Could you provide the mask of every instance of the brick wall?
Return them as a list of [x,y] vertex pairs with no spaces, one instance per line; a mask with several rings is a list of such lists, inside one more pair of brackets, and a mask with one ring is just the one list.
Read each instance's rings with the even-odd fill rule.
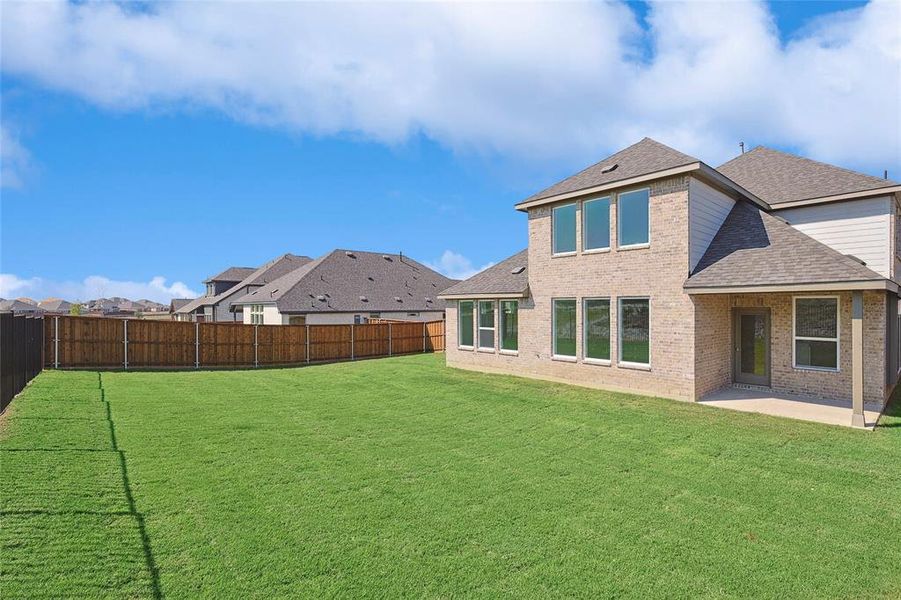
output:
[[[737,294],[730,297],[727,319],[731,320],[731,308],[744,307],[750,308],[765,307],[771,310],[771,385],[775,390],[791,393],[808,394],[831,399],[850,400],[852,395],[851,376],[851,292],[827,292],[822,295],[837,295],[839,299],[840,329],[839,338],[839,371],[832,372],[796,369],[793,364],[793,297],[814,294]],[[886,389],[884,380],[886,331],[885,312],[885,292],[867,291],[864,295],[864,400],[868,404],[881,406],[884,402]],[[706,371],[723,367],[718,357],[697,354],[697,370]]]
[[[529,211],[529,281],[531,297],[528,302],[521,302],[519,314],[519,351],[517,356],[457,349],[457,307],[448,308],[448,365],[543,378],[594,387],[631,391],[686,400],[694,399],[694,307],[690,298],[681,290],[688,273],[688,177],[681,176],[650,183],[650,190],[650,246],[646,248],[617,250],[616,203],[611,204],[611,251],[601,253],[578,253],[574,256],[553,257],[551,249],[551,206],[538,207]],[[618,366],[617,299],[626,296],[650,297],[650,370],[639,370]],[[608,296],[611,300],[611,366],[589,364],[582,361],[582,298]],[[576,363],[552,359],[552,298],[574,298],[578,300],[577,315],[578,347]],[[579,209],[577,216],[577,248],[581,248],[581,213]]]

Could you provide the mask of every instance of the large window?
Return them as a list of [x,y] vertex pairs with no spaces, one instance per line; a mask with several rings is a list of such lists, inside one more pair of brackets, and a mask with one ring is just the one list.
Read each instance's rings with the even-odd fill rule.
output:
[[610,249],[610,197],[603,197],[583,202],[582,208],[583,220],[583,251]]
[[500,346],[502,350],[513,351],[518,351],[518,301],[500,301]]
[[584,359],[589,360],[610,361],[610,299],[585,299],[583,309],[583,318]]
[[259,324],[263,324],[263,305],[255,304],[251,306],[250,314],[251,320],[251,324],[257,325]]
[[649,189],[643,189],[619,194],[617,203],[618,225],[618,247],[624,247],[649,244]]
[[646,365],[650,365],[650,313],[649,298],[624,298],[619,300],[619,324],[618,328],[619,340],[619,362]]
[[838,297],[795,297],[794,302],[794,367],[827,370],[838,370],[839,324]]
[[552,211],[552,245],[554,254],[568,253],[572,253],[576,251],[576,203],[555,207]]
[[552,326],[553,344],[553,355],[563,357],[576,357],[576,299],[554,299],[553,304],[553,322]]
[[458,324],[459,328],[458,335],[458,346],[472,348],[474,344],[473,336],[474,326],[473,313],[474,305],[474,301],[459,301],[459,315]]
[[478,315],[478,344],[480,349],[495,349],[495,326],[494,301],[478,301],[479,310]]

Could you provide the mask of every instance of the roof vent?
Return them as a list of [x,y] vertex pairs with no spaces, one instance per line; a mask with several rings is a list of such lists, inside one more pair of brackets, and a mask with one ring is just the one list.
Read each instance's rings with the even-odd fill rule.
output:
[[327,298],[323,295],[320,295],[316,298],[320,301],[325,301],[326,299]]
[[402,301],[401,297],[395,296],[394,299],[397,302],[402,302]]
[[516,267],[511,270],[511,274],[515,274],[514,275],[522,273],[525,269],[525,267],[523,266],[520,266]]
[[849,254],[845,254],[845,256],[851,259],[860,264],[865,266],[867,263],[861,259],[856,256]]
[[613,163],[615,164],[605,166],[601,168],[601,173],[604,174],[612,172],[618,168],[618,163]]
[[371,276],[369,276],[366,278],[370,281],[374,281],[374,278]]
[[385,260],[391,262],[393,261],[392,257],[388,255],[384,254],[383,253],[382,258]]
[[352,258],[356,258],[356,255],[351,251],[345,251],[345,255],[348,257]]
[[368,302],[368,300],[366,296],[364,295],[360,295],[362,296],[359,296],[360,301],[364,302]]
[[432,301],[433,300],[429,297],[425,297],[425,302],[427,303],[431,303]]

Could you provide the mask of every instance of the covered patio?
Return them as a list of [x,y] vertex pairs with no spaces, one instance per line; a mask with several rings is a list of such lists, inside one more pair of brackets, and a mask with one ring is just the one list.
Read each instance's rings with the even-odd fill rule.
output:
[[746,412],[751,412],[833,425],[862,427],[872,431],[882,413],[871,406],[866,406],[863,412],[863,425],[853,424],[853,409],[851,401],[827,400],[811,396],[775,392],[771,389],[739,386],[731,386],[710,393],[700,399],[699,403],[715,407]]

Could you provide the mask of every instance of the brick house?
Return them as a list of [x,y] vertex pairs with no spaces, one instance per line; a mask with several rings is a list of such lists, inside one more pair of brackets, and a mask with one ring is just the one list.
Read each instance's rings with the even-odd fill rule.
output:
[[901,278],[901,185],[766,148],[756,148],[715,169],[696,159],[647,138],[515,205],[528,215],[528,248],[444,292],[439,296],[447,301],[447,364],[457,367],[512,374],[697,402],[723,389],[737,387],[846,403],[853,424],[863,425],[864,408],[881,410],[898,380],[901,357],[899,342],[899,282]]

